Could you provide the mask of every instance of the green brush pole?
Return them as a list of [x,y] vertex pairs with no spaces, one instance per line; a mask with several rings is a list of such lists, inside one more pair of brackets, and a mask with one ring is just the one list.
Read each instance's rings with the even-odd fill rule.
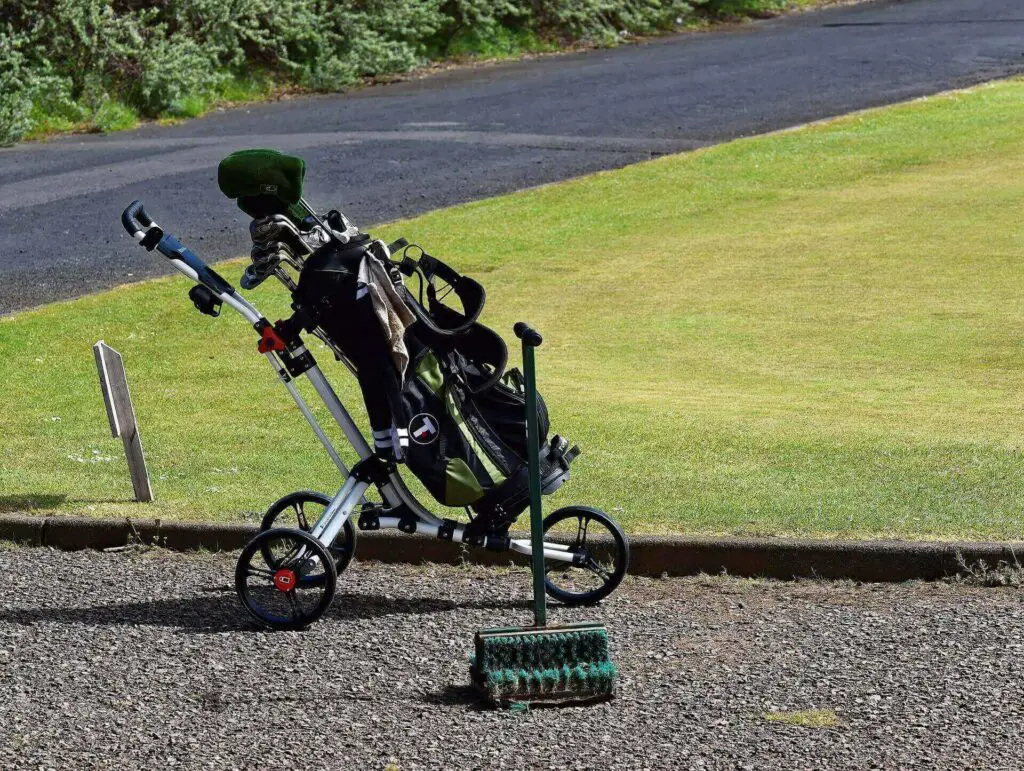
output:
[[539,441],[534,348],[541,345],[542,339],[540,334],[522,321],[513,326],[515,334],[522,342],[523,364],[524,368],[528,450],[528,470],[529,476],[532,567],[534,599],[535,626],[541,627],[546,624],[546,601],[543,551],[544,547],[540,474]]

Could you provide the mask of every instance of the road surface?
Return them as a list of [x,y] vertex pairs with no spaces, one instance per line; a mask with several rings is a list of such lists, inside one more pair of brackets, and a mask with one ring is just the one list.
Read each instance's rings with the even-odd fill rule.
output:
[[220,112],[174,127],[151,126],[103,137],[74,137],[0,150],[0,313],[166,272],[159,259],[140,252],[120,229],[118,214],[133,198],[143,198],[158,221],[211,261],[248,252],[246,220],[215,187],[216,162],[233,149],[266,145],[301,154],[309,161],[307,196],[318,207],[338,206],[363,226],[448,205],[641,161],[662,153],[680,151],[1024,71],[1024,11],[1018,0],[887,0],[658,40],[649,44],[456,71],[424,79],[354,91],[350,94],[305,98]]

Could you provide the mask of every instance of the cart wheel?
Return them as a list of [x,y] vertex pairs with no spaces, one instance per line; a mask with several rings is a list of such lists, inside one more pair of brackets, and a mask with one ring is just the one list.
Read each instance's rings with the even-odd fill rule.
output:
[[259,533],[243,549],[236,567],[236,589],[245,608],[251,615],[266,626],[276,629],[301,629],[319,618],[328,609],[336,590],[337,578],[332,557],[318,540],[299,529],[277,528]]
[[[312,491],[297,491],[287,495],[272,504],[264,516],[260,528],[261,532],[277,528],[294,528],[308,533],[331,502],[331,497],[323,493]],[[354,554],[356,545],[356,532],[350,520],[346,520],[342,530],[328,549],[333,558],[336,573],[340,575],[348,566]],[[268,552],[264,552],[265,561],[272,557]]]
[[595,604],[615,590],[624,577],[629,561],[629,544],[619,525],[609,516],[597,509],[583,506],[570,506],[558,510],[546,517],[543,524],[545,544],[559,544],[571,553],[584,555],[582,564],[577,564],[549,559],[545,560],[545,581],[547,594],[569,606]]

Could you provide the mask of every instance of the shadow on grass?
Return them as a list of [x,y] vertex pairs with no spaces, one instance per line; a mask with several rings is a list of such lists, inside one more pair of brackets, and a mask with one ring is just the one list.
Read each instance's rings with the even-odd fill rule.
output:
[[64,494],[38,493],[28,493],[15,495],[0,495],[0,514],[33,514],[38,511],[47,512],[57,509],[64,509],[93,504],[132,504],[137,502],[131,497],[117,497],[92,499],[88,498],[69,498]]
[[52,509],[58,507],[67,500],[67,496],[63,494],[37,493],[30,493],[18,495],[0,495],[0,513],[28,513],[36,509]]
[[[202,634],[229,632],[267,631],[247,615],[233,589],[212,589],[207,596],[153,599],[146,601],[57,608],[25,608],[0,610],[0,623],[31,625],[39,623],[53,623],[116,626],[150,626],[176,628],[185,633]],[[529,603],[491,600],[466,602],[429,598],[385,598],[380,596],[350,593],[338,593],[321,621],[374,619],[397,615],[426,615],[461,610],[491,610],[525,606]]]

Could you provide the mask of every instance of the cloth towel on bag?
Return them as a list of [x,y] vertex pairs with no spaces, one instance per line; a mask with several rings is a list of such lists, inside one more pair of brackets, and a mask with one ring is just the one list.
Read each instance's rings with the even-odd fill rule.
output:
[[416,319],[398,292],[389,273],[376,257],[368,254],[362,258],[358,271],[356,300],[369,295],[373,309],[389,347],[389,353],[402,381],[409,361],[409,355],[404,339],[404,332]]
[[[408,351],[402,337],[412,315],[404,304],[401,274],[392,279],[386,264],[371,255],[371,245],[367,237],[346,245],[328,244],[314,252],[303,267],[293,298],[310,317],[310,328],[320,326],[354,366],[372,430],[374,450],[379,457],[403,463],[408,443],[409,418],[402,394],[405,370],[408,366]],[[395,348],[405,354],[397,359],[391,353]],[[375,301],[381,304],[379,313]]]

